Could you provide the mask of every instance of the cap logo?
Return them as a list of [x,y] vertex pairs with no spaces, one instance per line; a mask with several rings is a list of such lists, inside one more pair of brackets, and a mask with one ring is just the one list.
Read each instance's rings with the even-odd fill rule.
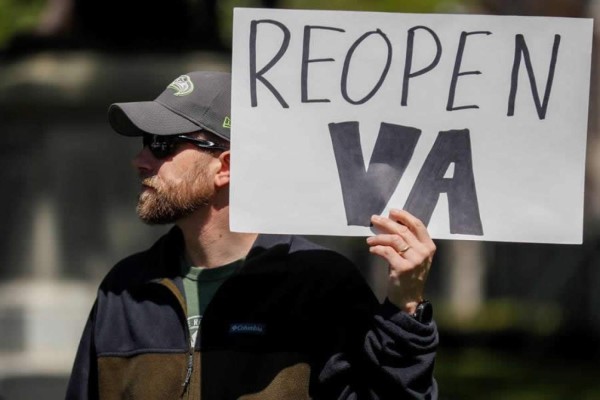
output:
[[223,128],[231,128],[231,121],[230,117],[226,116],[223,122]]
[[194,89],[193,83],[188,75],[182,75],[176,79],[170,84],[166,87],[175,90],[174,96],[185,96],[191,93]]

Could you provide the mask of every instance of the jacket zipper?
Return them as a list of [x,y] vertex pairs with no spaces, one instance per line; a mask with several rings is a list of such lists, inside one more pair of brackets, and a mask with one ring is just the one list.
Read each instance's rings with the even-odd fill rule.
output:
[[[164,277],[159,283],[175,296],[180,306],[179,311],[183,316],[183,323],[185,327],[184,331],[186,343],[188,344],[187,364],[186,375],[184,381],[181,386],[182,390],[180,397],[183,398],[191,381],[193,370],[193,360],[194,346],[191,342],[191,335],[188,323],[187,322],[187,314],[185,302],[177,295],[181,293],[174,282]],[[189,398],[189,391],[188,396]]]
[[[190,347],[188,355],[187,367],[186,376],[184,381],[182,385],[182,398],[185,393],[190,383],[193,370],[193,354],[194,348],[191,344]],[[190,341],[189,334],[188,336],[188,342]],[[189,327],[188,329],[188,334],[189,332]]]

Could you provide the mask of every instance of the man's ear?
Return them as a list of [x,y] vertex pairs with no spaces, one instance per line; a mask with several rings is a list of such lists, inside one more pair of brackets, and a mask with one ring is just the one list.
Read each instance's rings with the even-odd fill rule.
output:
[[220,188],[228,185],[230,181],[230,151],[224,151],[219,155],[218,160],[220,163],[220,168],[217,172],[215,176],[215,187]]

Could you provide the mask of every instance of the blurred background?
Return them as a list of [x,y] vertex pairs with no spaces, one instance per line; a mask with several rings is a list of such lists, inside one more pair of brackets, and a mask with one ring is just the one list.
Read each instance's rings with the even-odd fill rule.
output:
[[[230,69],[232,12],[235,6],[409,12],[594,17],[600,15],[600,0],[243,0],[0,0],[0,209],[4,214],[0,228],[0,400],[62,399],[83,325],[94,299],[97,285],[114,263],[133,252],[144,249],[168,228],[144,226],[135,215],[138,182],[129,162],[142,143],[112,133],[106,119],[107,106],[111,103],[155,98],[176,75],[197,69]],[[555,245],[438,241],[438,252],[426,293],[434,302],[441,337],[436,372],[442,399],[543,400],[600,399],[600,188],[600,149],[597,60],[593,57],[586,180],[584,245]],[[377,295],[381,297],[387,269],[369,256],[362,238],[312,237],[354,258]]]

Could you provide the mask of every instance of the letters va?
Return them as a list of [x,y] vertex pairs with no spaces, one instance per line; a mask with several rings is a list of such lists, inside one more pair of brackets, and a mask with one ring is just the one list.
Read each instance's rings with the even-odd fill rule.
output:
[[[348,225],[369,226],[370,216],[374,214],[380,214],[385,208],[410,162],[421,133],[417,128],[382,122],[369,164],[366,171],[360,143],[359,123],[355,121],[328,124],[337,166]],[[441,193],[446,193],[448,197],[450,232],[454,234],[484,235],[480,216],[473,171],[469,129],[440,131],[417,177],[414,185],[403,208],[422,220],[424,224],[428,225]],[[452,178],[444,177],[451,164],[455,164]]]

